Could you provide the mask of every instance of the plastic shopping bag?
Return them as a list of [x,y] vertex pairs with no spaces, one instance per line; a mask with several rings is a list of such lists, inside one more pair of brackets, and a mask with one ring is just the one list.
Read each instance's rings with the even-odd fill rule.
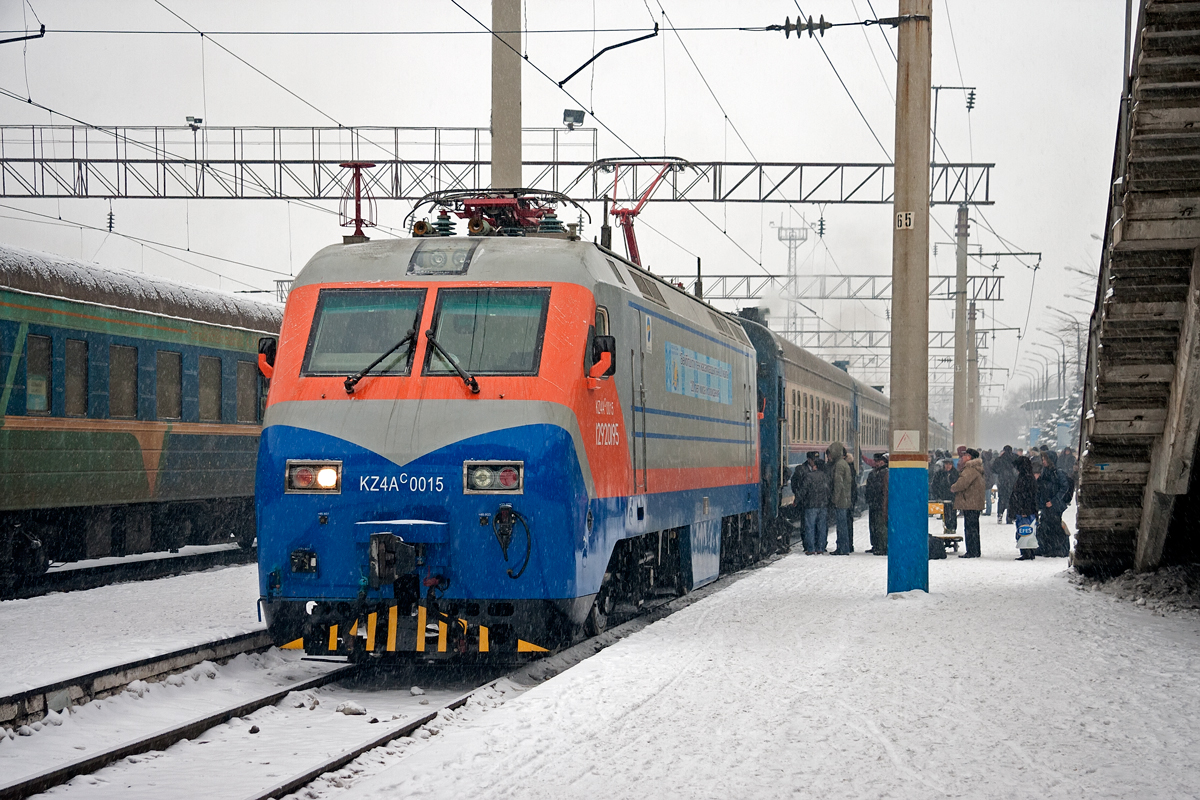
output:
[[1018,521],[1016,547],[1021,550],[1030,549],[1035,549],[1039,546],[1036,536],[1036,522],[1033,518],[1029,518],[1028,521]]

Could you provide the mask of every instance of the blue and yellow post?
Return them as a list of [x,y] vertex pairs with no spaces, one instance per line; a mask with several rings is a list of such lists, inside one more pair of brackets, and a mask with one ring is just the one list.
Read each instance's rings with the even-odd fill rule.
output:
[[888,594],[919,589],[928,592],[928,462],[925,453],[891,453],[888,474]]

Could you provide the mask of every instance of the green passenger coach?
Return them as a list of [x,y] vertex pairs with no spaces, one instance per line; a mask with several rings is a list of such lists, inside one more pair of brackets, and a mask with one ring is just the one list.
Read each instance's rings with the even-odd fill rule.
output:
[[44,571],[51,561],[71,561],[235,540],[248,548],[254,537],[254,472],[266,385],[257,365],[260,340],[278,336],[283,307],[220,292],[9,247],[0,247],[0,542],[0,587]]

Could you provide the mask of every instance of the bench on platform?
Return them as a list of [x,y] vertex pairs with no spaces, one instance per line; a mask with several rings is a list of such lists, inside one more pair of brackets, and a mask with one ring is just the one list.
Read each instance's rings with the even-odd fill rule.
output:
[[952,548],[957,553],[960,544],[963,540],[963,536],[958,534],[944,533],[946,534],[930,534],[935,538],[941,541],[946,549]]

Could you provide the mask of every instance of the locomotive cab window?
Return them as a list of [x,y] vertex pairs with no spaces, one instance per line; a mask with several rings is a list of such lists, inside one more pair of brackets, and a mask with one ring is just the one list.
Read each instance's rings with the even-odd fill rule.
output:
[[607,308],[599,305],[596,307],[595,322],[595,335],[609,335],[609,320]]
[[[390,350],[413,329],[420,334],[419,323],[426,292],[422,289],[322,289],[319,295],[305,356],[302,374],[306,376],[355,374]],[[411,359],[417,343],[413,341],[399,348],[371,371],[376,375],[409,375],[411,368]]]
[[49,414],[51,409],[51,339],[45,336],[29,335],[27,339],[26,378],[26,412],[33,414]]
[[[536,375],[538,371],[550,289],[495,288],[491,289],[444,289],[439,292],[431,328],[442,349],[455,359],[461,368],[474,375]],[[426,353],[425,375],[457,375],[456,370],[431,346]]]

